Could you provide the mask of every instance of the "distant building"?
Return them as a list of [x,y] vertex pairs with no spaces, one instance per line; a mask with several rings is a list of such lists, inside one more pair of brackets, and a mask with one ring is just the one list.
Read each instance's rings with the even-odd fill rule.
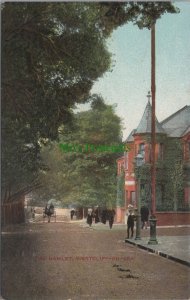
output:
[[[189,211],[190,205],[190,106],[185,106],[164,120],[160,124],[156,118],[156,122],[156,203],[156,208],[157,212],[169,212]],[[132,131],[126,141],[126,145],[131,149],[117,160],[117,171],[118,181],[124,178],[124,191],[123,196],[118,192],[123,199],[117,199],[117,222],[124,222],[127,206],[130,204],[137,206],[137,197],[136,193],[137,189],[135,175],[135,159],[139,153],[143,159],[143,166],[141,167],[141,182],[140,189],[141,201],[150,208],[151,206],[151,191],[150,178],[151,156],[151,119],[152,107],[148,100],[145,110],[137,128]]]

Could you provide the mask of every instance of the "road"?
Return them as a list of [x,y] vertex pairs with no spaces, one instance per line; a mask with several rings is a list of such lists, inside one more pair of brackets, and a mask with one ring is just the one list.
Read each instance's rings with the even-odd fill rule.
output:
[[190,268],[156,255],[140,249],[124,242],[127,233],[123,230],[97,230],[82,226],[76,222],[38,223],[23,225],[19,225],[6,229],[2,237],[2,294],[4,299],[11,300],[35,300],[94,299],[100,300],[123,299],[143,299],[147,300],[157,299],[161,300],[166,299],[190,299],[190,293],[189,283],[190,273]]

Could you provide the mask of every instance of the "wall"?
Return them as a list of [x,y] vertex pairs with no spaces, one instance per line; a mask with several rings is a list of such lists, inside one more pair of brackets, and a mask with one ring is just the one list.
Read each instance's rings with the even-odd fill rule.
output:
[[156,213],[157,221],[157,225],[160,226],[164,226],[171,225],[169,226],[176,225],[190,225],[190,212],[158,212]]
[[[190,212],[157,212],[156,214],[157,222],[157,226],[167,226],[184,225],[190,225]],[[125,224],[125,209],[123,208],[117,208],[117,215],[116,222],[118,223]]]

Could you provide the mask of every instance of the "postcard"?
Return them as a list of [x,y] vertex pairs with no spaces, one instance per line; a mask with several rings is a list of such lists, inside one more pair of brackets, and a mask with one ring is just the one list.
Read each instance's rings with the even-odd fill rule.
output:
[[190,3],[180,1],[115,1],[2,1],[1,6],[1,100],[1,130],[2,134],[1,151],[2,155],[1,182],[1,300],[73,300],[190,299],[190,255],[190,100],[190,58],[189,54],[190,44]]

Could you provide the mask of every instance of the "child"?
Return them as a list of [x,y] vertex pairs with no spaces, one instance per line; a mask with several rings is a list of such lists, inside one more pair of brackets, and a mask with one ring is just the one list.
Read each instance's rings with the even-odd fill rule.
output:
[[129,232],[131,229],[131,239],[133,237],[134,229],[134,215],[132,215],[132,211],[130,211],[129,214],[127,222],[127,237],[129,240]]

